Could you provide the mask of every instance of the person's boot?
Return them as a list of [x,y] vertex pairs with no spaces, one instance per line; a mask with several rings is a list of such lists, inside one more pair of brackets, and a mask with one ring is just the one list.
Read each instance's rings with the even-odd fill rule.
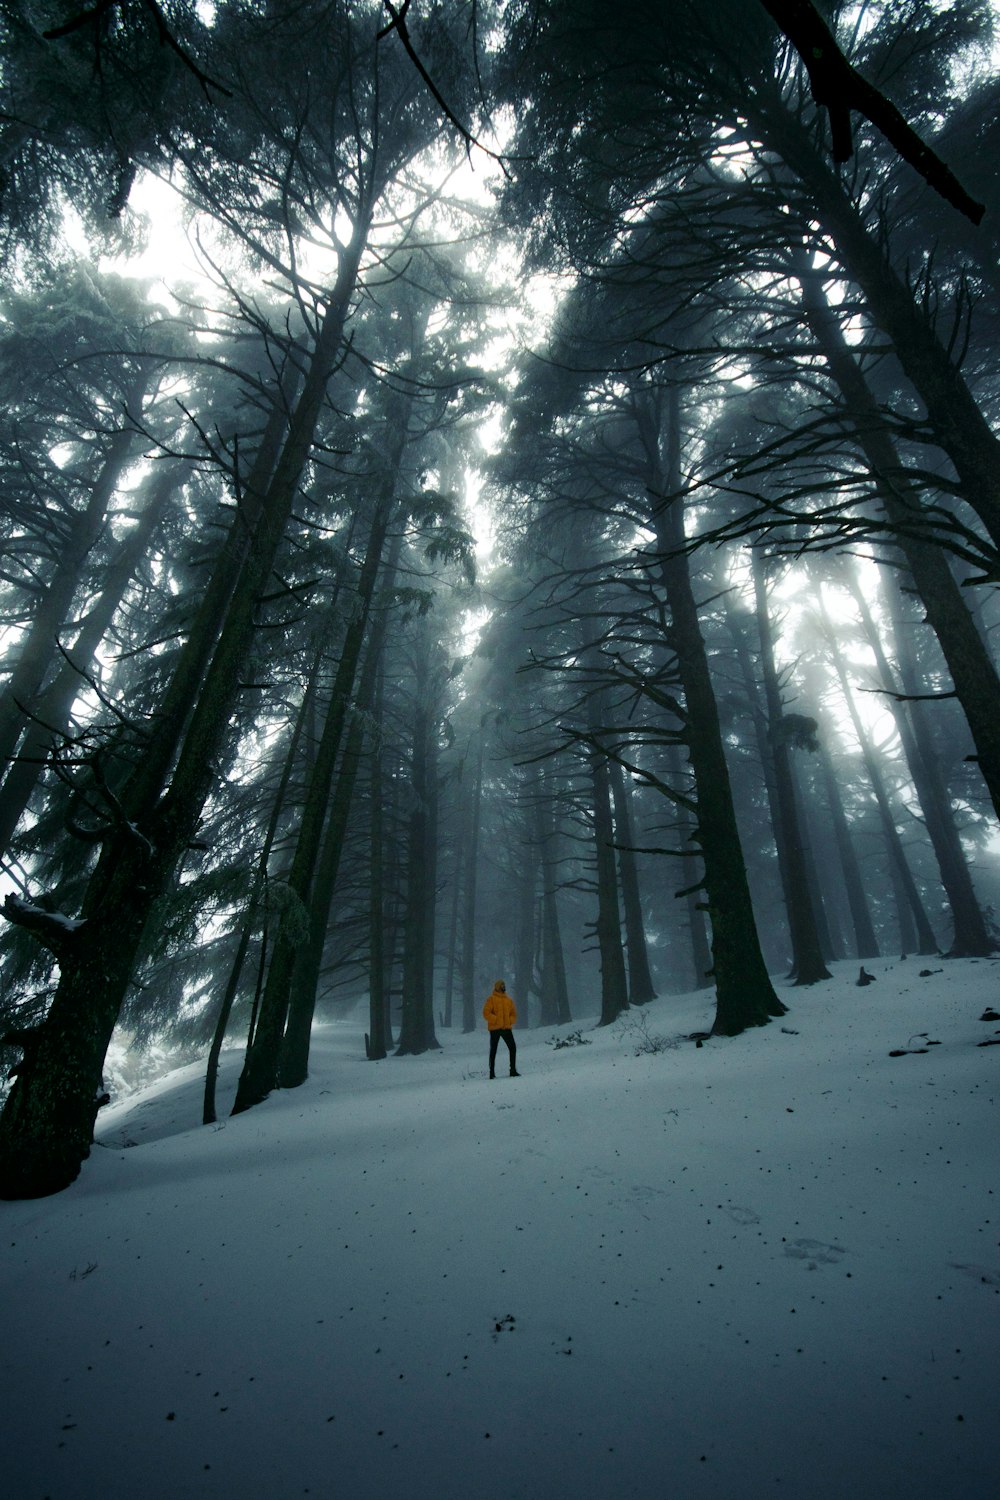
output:
[[495,1079],[495,1072],[491,1070],[489,1074],[490,1081]]
[[521,1076],[514,1066],[510,1071],[510,1077],[519,1077]]

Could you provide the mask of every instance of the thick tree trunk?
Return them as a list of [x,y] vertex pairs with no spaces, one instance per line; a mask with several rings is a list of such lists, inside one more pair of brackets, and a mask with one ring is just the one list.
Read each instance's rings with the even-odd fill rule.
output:
[[[811,797],[809,804],[815,808],[808,821],[809,837],[803,848],[808,880],[814,908],[822,954],[827,961],[834,961],[847,956],[847,945],[839,920],[839,913],[835,900],[830,899],[832,893],[829,879],[824,880],[823,875],[829,876],[835,865],[822,858],[822,835],[818,812]],[[801,783],[794,762],[792,768],[797,804],[802,806]],[[814,840],[821,840],[821,852],[818,860]]]
[[[675,826],[681,873],[681,885],[674,898],[683,900],[687,927],[692,989],[699,991],[712,986],[712,959],[705,907],[702,897],[702,864],[692,847],[695,839],[696,827],[692,816],[682,804],[677,803]],[[666,774],[670,785],[678,789],[684,779],[680,748],[676,743],[665,746]]]
[[[768,718],[760,700],[760,687],[752,658],[750,642],[751,616],[743,611],[737,612],[733,607],[730,592],[726,590],[724,596],[728,632],[733,645],[754,732],[754,737],[763,779],[774,849],[782,895],[782,909],[787,924],[792,899],[790,886],[789,865],[784,843],[784,830],[779,814],[778,794],[775,782],[773,757],[768,733]],[[685,870],[685,885],[693,882],[698,876]],[[794,958],[789,965],[789,973],[794,975]]]
[[901,878],[900,866],[895,849],[887,840],[886,861],[890,886],[892,890],[898,929],[900,955],[904,957],[918,951],[920,944],[915,923],[907,885]]
[[[693,836],[704,862],[704,889],[712,932],[712,956],[717,998],[714,1032],[732,1036],[787,1012],[774,990],[760,948],[734,806],[712,678],[692,586],[680,502],[656,504],[652,518],[662,556],[660,572],[670,606],[671,634],[685,705],[684,729],[697,795],[697,826]],[[650,434],[646,442],[651,464],[649,492],[654,496],[680,493],[680,414],[678,393],[674,387],[668,391],[664,430]]]
[[423,1018],[425,1042],[428,1049],[439,1049],[440,1045],[436,1037],[434,1004],[436,991],[437,884],[440,800],[439,745],[436,721],[431,717],[427,742],[427,768],[426,785],[427,815],[423,864],[425,873],[422,890],[422,925],[425,936],[424,949],[424,1014]]
[[448,958],[446,968],[445,991],[443,1014],[443,1026],[449,1029],[453,1026],[456,979],[458,968],[460,907],[463,890],[465,851],[464,841],[459,827],[459,834],[455,840],[452,867],[452,889],[448,928],[447,949]]

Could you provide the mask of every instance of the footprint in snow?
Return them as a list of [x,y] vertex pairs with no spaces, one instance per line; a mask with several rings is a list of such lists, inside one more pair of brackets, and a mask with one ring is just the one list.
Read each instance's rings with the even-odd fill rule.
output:
[[664,1190],[651,1186],[639,1184],[635,1184],[630,1187],[630,1192],[633,1198],[642,1201],[647,1201],[657,1197],[665,1196]]
[[724,1210],[733,1221],[742,1225],[752,1225],[760,1222],[760,1217],[749,1207],[733,1204],[724,1205]]
[[1000,1271],[970,1263],[957,1263],[951,1262],[950,1266],[980,1283],[992,1286],[1000,1286]]
[[806,1261],[809,1269],[815,1269],[822,1264],[837,1264],[846,1252],[844,1248],[809,1238],[799,1238],[785,1243],[784,1249],[785,1257]]

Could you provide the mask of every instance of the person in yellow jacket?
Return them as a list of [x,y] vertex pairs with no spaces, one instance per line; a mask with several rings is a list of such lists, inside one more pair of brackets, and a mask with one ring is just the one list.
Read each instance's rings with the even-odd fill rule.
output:
[[512,1029],[517,1019],[517,1011],[512,997],[507,993],[504,981],[498,979],[483,1008],[483,1015],[487,1023],[490,1035],[489,1076],[492,1080],[495,1076],[495,1061],[500,1038],[505,1041],[509,1054],[511,1077],[519,1076],[516,1067],[516,1044]]

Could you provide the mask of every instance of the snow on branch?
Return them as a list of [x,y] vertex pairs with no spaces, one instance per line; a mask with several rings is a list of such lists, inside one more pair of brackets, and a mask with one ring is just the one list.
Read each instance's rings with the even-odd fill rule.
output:
[[2,913],[10,922],[32,932],[40,942],[58,957],[66,951],[86,919],[74,919],[59,911],[50,911],[39,905],[24,899],[13,892],[4,897]]

